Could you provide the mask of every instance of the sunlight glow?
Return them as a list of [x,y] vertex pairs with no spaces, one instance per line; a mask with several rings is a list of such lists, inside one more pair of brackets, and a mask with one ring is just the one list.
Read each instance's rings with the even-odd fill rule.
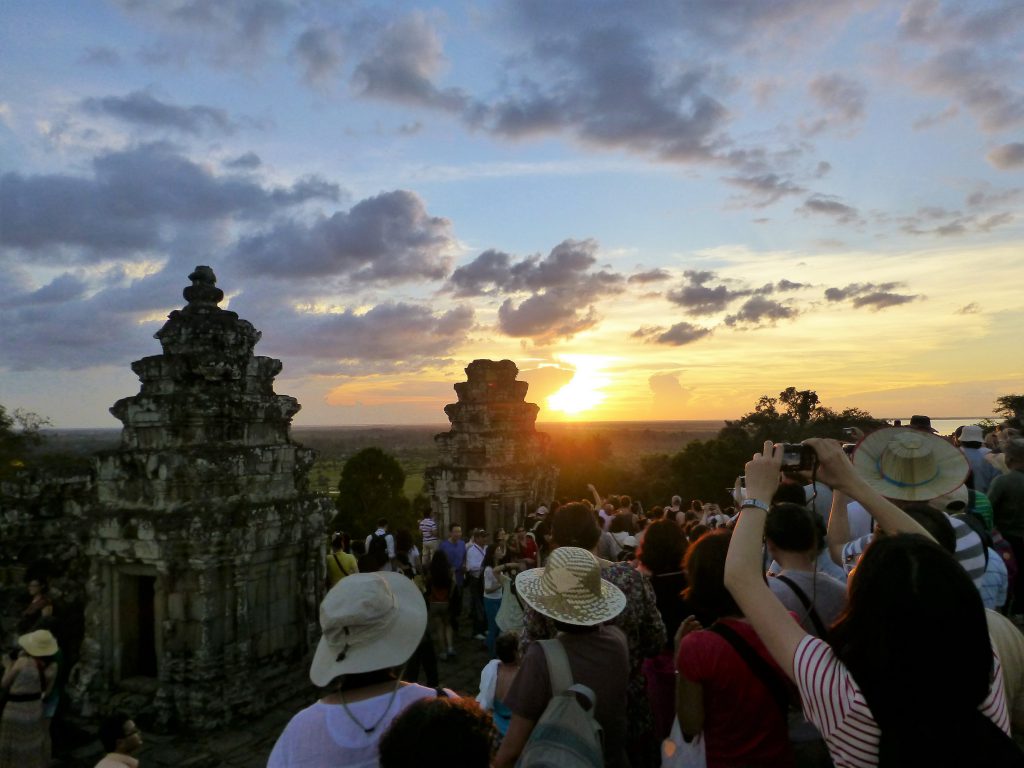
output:
[[575,367],[575,374],[571,380],[557,392],[547,398],[547,405],[549,409],[571,415],[578,414],[595,408],[605,400],[607,395],[604,390],[610,383],[610,378],[600,372],[611,362],[607,357],[575,355],[561,358]]

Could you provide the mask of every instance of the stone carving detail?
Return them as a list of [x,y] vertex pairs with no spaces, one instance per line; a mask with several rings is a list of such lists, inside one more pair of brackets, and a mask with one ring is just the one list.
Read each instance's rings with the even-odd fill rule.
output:
[[549,437],[535,428],[539,406],[525,401],[529,383],[517,380],[518,368],[512,361],[475,360],[465,369],[467,381],[454,384],[458,401],[444,407],[452,428],[434,438],[440,454],[438,464],[425,470],[425,489],[440,520],[446,525],[453,521],[468,527],[483,526],[491,530],[497,527],[511,527],[531,505],[552,499],[558,470],[547,460]]

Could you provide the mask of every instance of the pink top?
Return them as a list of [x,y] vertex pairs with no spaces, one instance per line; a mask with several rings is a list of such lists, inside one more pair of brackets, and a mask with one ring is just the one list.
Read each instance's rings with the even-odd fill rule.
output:
[[[851,675],[827,643],[808,634],[799,644],[796,650],[793,663],[796,680],[800,693],[805,717],[817,727],[826,743],[836,768],[865,768],[877,766],[880,731],[861,691]],[[994,653],[993,681],[988,696],[979,707],[980,711],[1008,734],[1009,728],[999,657]]]

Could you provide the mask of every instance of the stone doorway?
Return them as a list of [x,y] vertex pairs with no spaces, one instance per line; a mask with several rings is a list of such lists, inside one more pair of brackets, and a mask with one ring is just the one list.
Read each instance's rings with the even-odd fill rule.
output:
[[117,646],[120,650],[118,676],[121,680],[138,677],[156,678],[158,674],[157,660],[156,613],[155,601],[156,595],[156,575],[120,572],[119,577],[117,611]]
[[464,536],[467,540],[471,534],[472,530],[476,528],[486,528],[486,522],[485,501],[478,501],[468,500],[463,502],[463,508],[465,517]]

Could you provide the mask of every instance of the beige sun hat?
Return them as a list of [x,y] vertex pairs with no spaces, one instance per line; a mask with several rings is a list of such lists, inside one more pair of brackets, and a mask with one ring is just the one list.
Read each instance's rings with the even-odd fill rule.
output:
[[343,579],[328,592],[320,606],[320,623],[323,632],[310,669],[310,678],[315,685],[325,687],[338,676],[392,668],[402,665],[410,658],[422,639],[427,620],[427,609],[422,595],[412,580],[399,573],[379,572],[353,575]]
[[57,653],[59,649],[58,643],[50,631],[46,630],[38,630],[19,636],[18,641],[19,646],[32,657],[46,657],[51,656]]
[[626,606],[626,597],[618,587],[602,579],[599,562],[590,551],[576,547],[559,547],[553,551],[545,567],[527,570],[518,575],[515,582],[518,594],[527,604],[545,616],[569,624],[584,626],[591,626],[608,621],[619,615]]
[[912,501],[926,501],[949,493],[964,483],[969,471],[967,459],[959,449],[940,437],[928,432],[916,429],[893,427],[878,430],[866,436],[859,444],[853,456],[853,462],[860,476],[877,491],[887,498]]

